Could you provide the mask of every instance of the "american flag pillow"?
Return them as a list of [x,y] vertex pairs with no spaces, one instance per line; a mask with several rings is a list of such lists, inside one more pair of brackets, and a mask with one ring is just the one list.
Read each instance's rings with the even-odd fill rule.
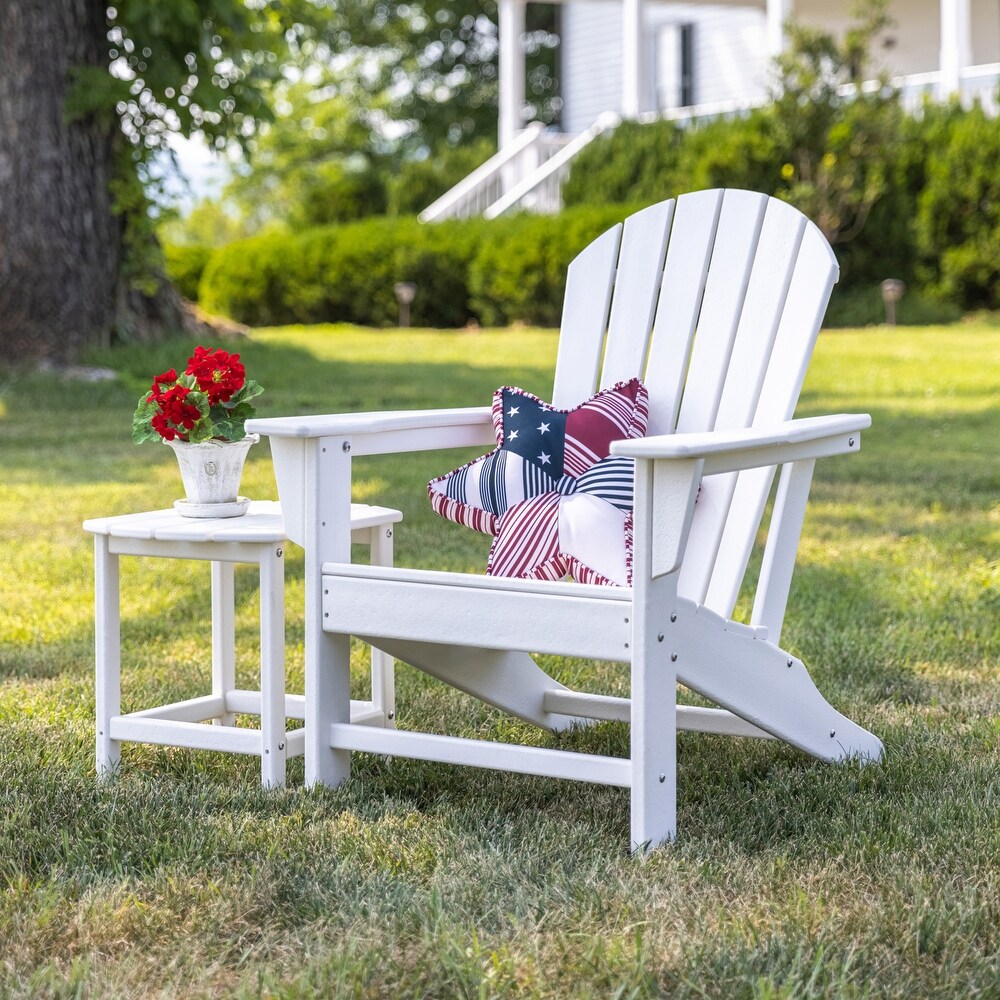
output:
[[631,543],[633,488],[633,460],[610,456],[610,442],[644,435],[648,416],[648,393],[639,378],[608,387],[571,410],[558,409],[517,387],[501,387],[494,395],[492,413],[497,449],[427,484],[432,508],[442,516],[495,537],[487,567],[487,574],[532,579],[562,579],[568,575],[581,582],[625,586],[631,584]]

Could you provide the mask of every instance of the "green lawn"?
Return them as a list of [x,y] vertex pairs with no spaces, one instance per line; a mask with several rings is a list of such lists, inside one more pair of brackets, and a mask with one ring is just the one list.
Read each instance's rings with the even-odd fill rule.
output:
[[[869,410],[875,418],[860,455],[820,462],[783,635],[834,705],[883,737],[888,752],[877,767],[828,766],[776,744],[685,734],[679,741],[679,841],[641,861],[628,856],[628,794],[623,790],[357,755],[352,780],[337,790],[303,792],[301,761],[290,764],[288,791],[263,793],[256,759],[127,746],[120,780],[98,789],[93,768],[92,555],[84,518],[169,505],[181,490],[169,449],[129,442],[131,410],[153,374],[185,360],[192,342],[176,342],[156,351],[125,349],[90,359],[120,372],[114,383],[61,382],[54,375],[0,375],[0,997],[520,997],[998,997],[1000,989],[1000,328],[983,321],[951,327],[826,333],[821,337],[799,413]],[[250,375],[266,386],[262,414],[486,404],[494,387],[510,382],[547,395],[557,339],[548,331],[408,332],[326,328],[261,330],[240,346]],[[127,709],[204,693],[208,631],[207,565],[124,559],[123,697]],[[403,508],[395,555],[401,564],[480,569],[488,540],[430,514],[423,483],[465,457],[440,453],[356,462],[357,497]],[[400,725],[452,727],[458,733],[544,740],[411,671],[397,670]],[[253,573],[244,567],[236,577],[241,684],[253,684],[258,601]],[[302,684],[302,560],[297,551],[288,562],[289,685]],[[620,693],[625,679],[618,665],[550,663],[555,672]],[[275,496],[266,444],[252,451],[242,492],[260,498]],[[609,723],[563,741],[624,753],[626,729]]]

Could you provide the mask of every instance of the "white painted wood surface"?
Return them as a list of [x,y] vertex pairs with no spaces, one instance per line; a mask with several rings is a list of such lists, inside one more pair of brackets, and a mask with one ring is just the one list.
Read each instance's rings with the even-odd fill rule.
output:
[[[280,504],[272,501],[254,501],[240,519],[184,519],[173,509],[85,520],[83,528],[95,536],[96,756],[98,776],[106,780],[118,770],[122,740],[255,755],[261,758],[262,784],[274,787],[284,785],[286,759],[304,751],[304,730],[285,732],[285,718],[305,718],[304,697],[286,694],[284,664],[284,547],[286,540]],[[121,636],[119,555],[210,560],[212,594],[211,695],[121,714]],[[260,576],[260,692],[248,692],[235,689],[235,624],[233,563],[257,563]],[[350,503],[347,530],[350,541],[369,545],[371,558],[391,566],[393,527],[403,517],[398,510]],[[349,703],[350,722],[393,727],[395,714],[393,660],[378,649],[372,655],[372,701]],[[236,713],[259,715],[260,729],[236,727]]]
[[601,374],[601,386],[608,386],[643,374],[648,341],[663,273],[663,263],[675,202],[669,201],[648,207],[625,221]]
[[723,191],[715,190],[694,193],[677,200],[673,224],[685,237],[668,243],[651,343],[644,376],[650,399],[648,435],[673,433],[676,427],[684,381],[688,370],[693,340],[698,327],[706,280],[722,207]]
[[[822,760],[878,759],[883,751],[878,739],[834,710],[820,695],[803,664],[778,644],[815,459],[857,451],[870,419],[865,413],[792,419],[837,269],[832,252],[817,228],[790,206],[748,191],[707,191],[687,195],[640,212],[592,243],[569,268],[553,395],[556,406],[570,407],[609,383],[641,374],[650,392],[649,437],[615,444],[612,452],[636,460],[634,581],[631,589],[492,579],[468,574],[351,566],[343,515],[350,504],[350,456],[493,442],[485,410],[397,412],[252,421],[247,430],[271,435],[279,492],[307,552],[307,781],[333,784],[348,776],[350,751],[361,750],[515,770],[623,784],[631,788],[632,846],[639,851],[672,839],[676,830],[676,729],[681,728],[784,740]],[[632,728],[630,760],[586,767],[571,755],[407,732],[363,731],[349,721],[347,637],[352,634],[501,709],[554,731],[585,719],[628,719]],[[630,666],[630,699],[572,690],[548,677],[530,655],[541,652],[598,657]],[[782,472],[751,624],[730,620],[775,471]],[[718,709],[676,707],[677,682],[705,695]]]
[[617,263],[623,226],[619,224],[601,235],[577,256],[568,268],[552,401],[554,406],[569,409],[593,394],[596,386],[617,268]]

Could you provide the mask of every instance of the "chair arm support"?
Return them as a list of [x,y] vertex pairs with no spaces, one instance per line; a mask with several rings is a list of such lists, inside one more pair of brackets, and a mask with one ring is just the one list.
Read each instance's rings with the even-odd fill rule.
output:
[[839,414],[834,415],[794,419],[767,427],[665,435],[617,441],[610,446],[612,454],[646,460],[704,460],[703,475],[761,467],[860,450],[860,432],[871,426],[871,417],[867,414]]

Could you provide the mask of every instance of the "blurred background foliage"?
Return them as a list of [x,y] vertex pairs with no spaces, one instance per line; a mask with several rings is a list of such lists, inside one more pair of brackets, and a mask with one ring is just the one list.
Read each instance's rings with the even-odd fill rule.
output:
[[[793,203],[817,223],[835,248],[842,272],[827,319],[831,325],[860,325],[885,318],[878,284],[888,276],[906,281],[908,290],[896,313],[899,323],[945,322],[970,309],[1000,309],[1000,127],[979,108],[927,103],[915,115],[905,112],[890,81],[873,74],[867,53],[887,22],[885,0],[867,0],[850,30],[838,37],[792,24],[769,104],[742,115],[693,122],[624,123],[586,147],[572,165],[561,215],[415,226],[411,218],[492,154],[495,117],[495,6],[477,4],[491,16],[462,13],[463,4],[422,4],[417,22],[387,3],[381,23],[362,23],[361,5],[343,4],[344,42],[362,46],[331,63],[321,46],[307,46],[300,69],[274,91],[273,118],[254,141],[252,167],[235,178],[219,201],[199,203],[184,219],[170,219],[161,227],[171,277],[204,307],[249,324],[344,321],[382,325],[395,322],[394,281],[418,282],[413,321],[429,325],[556,323],[561,309],[565,266],[594,236],[628,212],[684,191],[723,186],[762,191]],[[558,83],[551,57],[558,30],[553,5],[532,5],[537,19],[528,34],[537,77],[536,116],[553,123],[558,117]]]

